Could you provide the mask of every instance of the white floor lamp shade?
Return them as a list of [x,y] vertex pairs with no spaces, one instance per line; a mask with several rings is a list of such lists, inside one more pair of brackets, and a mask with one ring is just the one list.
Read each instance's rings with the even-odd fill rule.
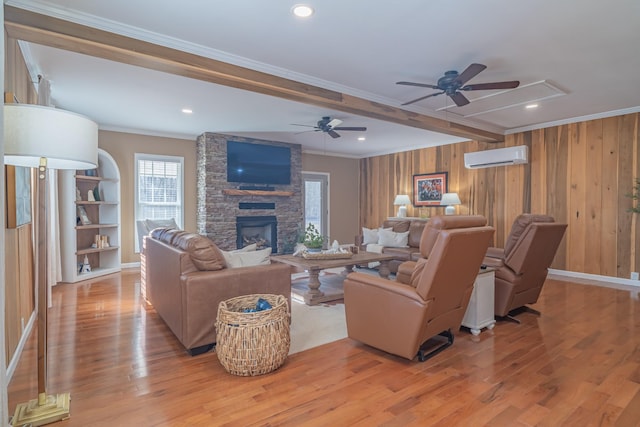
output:
[[5,164],[38,168],[37,192],[36,261],[38,355],[38,398],[18,405],[13,418],[13,425],[42,425],[58,421],[68,417],[70,398],[69,393],[47,395],[46,390],[47,372],[46,368],[47,340],[47,299],[48,269],[46,263],[48,258],[47,195],[47,169],[91,169],[97,167],[98,127],[96,123],[81,115],[49,107],[26,104],[5,104],[4,109],[4,124]]
[[5,164],[28,167],[39,167],[41,158],[47,158],[47,167],[53,169],[91,169],[97,166],[98,127],[96,123],[81,115],[54,108],[27,104],[6,104],[4,108],[4,137],[5,147],[4,154]]
[[456,211],[455,210],[455,205],[461,204],[460,198],[457,193],[444,193],[441,200],[441,205],[446,206],[445,211],[445,215],[454,215]]

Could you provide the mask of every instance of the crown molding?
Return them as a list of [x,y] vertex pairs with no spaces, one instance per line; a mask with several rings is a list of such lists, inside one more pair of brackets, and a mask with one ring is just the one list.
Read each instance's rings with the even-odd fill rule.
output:
[[636,113],[640,112],[640,106],[639,106],[616,110],[589,115],[579,116],[571,118],[537,124],[528,126],[509,129],[505,131],[505,135],[513,134],[552,127],[592,120],[602,119],[617,116]]
[[198,135],[182,134],[167,132],[152,131],[144,129],[129,128],[116,126],[104,125],[99,125],[99,131],[105,131],[123,133],[156,137],[178,139],[187,141],[192,142],[196,141]]

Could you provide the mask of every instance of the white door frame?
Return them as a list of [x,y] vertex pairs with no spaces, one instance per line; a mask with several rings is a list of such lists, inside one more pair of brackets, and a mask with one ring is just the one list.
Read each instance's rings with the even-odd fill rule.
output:
[[309,172],[303,171],[302,174],[303,208],[303,213],[305,216],[304,221],[304,225],[306,228],[306,214],[304,210],[305,196],[305,182],[308,181],[321,182],[322,186],[321,200],[322,206],[322,210],[320,219],[321,227],[320,233],[325,236],[330,236],[330,219],[329,215],[330,209],[329,197],[330,185],[330,173],[314,172]]

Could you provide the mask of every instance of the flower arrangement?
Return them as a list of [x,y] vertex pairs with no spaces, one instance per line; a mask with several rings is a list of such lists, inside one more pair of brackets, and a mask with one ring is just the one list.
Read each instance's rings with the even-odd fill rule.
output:
[[321,235],[318,229],[311,223],[309,223],[305,230],[303,237],[303,243],[307,248],[314,249],[321,249],[327,237]]

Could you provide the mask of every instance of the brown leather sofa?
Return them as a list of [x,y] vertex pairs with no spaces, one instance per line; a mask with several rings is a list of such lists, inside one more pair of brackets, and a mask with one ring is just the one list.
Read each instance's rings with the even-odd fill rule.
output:
[[[403,262],[411,260],[413,255],[419,253],[420,241],[424,227],[428,223],[429,219],[388,219],[383,222],[382,228],[391,228],[393,232],[400,233],[409,231],[407,247],[384,247],[381,253],[393,255],[397,258],[389,262],[389,268],[392,273],[396,273],[399,267]],[[355,243],[362,251],[366,250],[366,245],[363,245],[363,235],[360,234],[355,236]]]
[[[349,337],[386,352],[412,360],[417,356],[422,362],[453,343],[453,333],[458,331],[467,308],[475,280],[487,249],[492,240],[494,229],[488,226],[472,226],[464,228],[444,228],[438,231],[435,241],[420,270],[411,284],[405,284],[362,273],[350,273],[344,281],[344,294],[347,328]],[[459,216],[454,220],[463,223],[465,218],[475,222],[476,217]],[[435,348],[431,347],[431,337],[436,337],[440,343]],[[445,223],[454,219],[442,218]]]
[[214,243],[204,236],[180,230],[159,228],[154,230],[144,238],[144,250],[141,259],[143,297],[151,304],[185,348],[193,355],[205,352],[212,348],[216,340],[215,322],[219,303],[233,297],[251,294],[280,294],[285,296],[291,305],[291,271],[289,266],[280,263],[227,269],[224,257]]
[[547,215],[531,214],[522,214],[517,217],[507,238],[504,249],[491,247],[488,251],[483,264],[496,269],[495,274],[495,304],[494,308],[496,316],[505,317],[518,322],[510,313],[515,310],[537,302],[550,267],[565,232],[568,224],[556,223],[553,217]]

